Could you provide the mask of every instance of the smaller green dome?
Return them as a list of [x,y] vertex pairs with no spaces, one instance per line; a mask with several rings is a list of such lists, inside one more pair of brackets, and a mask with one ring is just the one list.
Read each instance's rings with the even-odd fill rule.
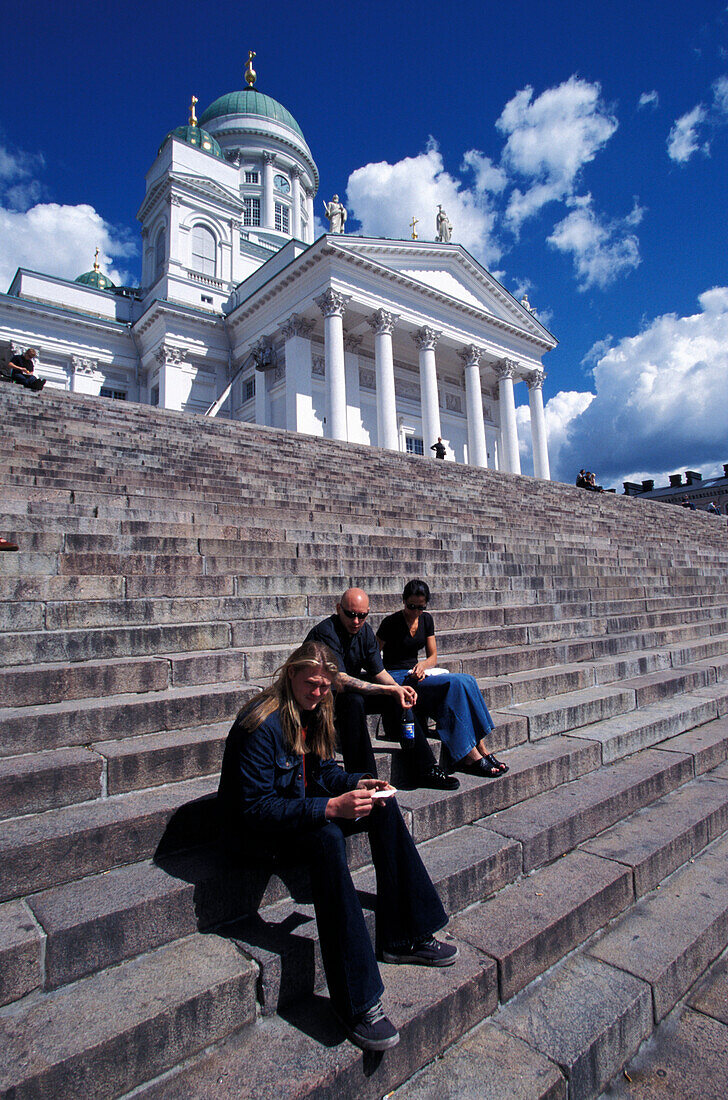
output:
[[169,132],[160,146],[160,151],[169,138],[173,137],[196,147],[219,158],[223,159],[221,147],[215,138],[205,130],[198,126],[188,124],[176,128]]
[[113,289],[115,285],[109,278],[96,268],[77,277],[74,281],[77,283],[101,290],[106,290]]

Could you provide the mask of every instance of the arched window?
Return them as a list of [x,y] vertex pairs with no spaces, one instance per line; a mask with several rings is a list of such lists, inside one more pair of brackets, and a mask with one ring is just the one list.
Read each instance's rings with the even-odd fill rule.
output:
[[192,269],[202,274],[214,277],[216,276],[216,242],[213,233],[203,225],[194,225],[192,232]]
[[157,235],[155,245],[155,277],[159,277],[163,272],[166,256],[166,250],[165,233],[164,229],[160,229]]

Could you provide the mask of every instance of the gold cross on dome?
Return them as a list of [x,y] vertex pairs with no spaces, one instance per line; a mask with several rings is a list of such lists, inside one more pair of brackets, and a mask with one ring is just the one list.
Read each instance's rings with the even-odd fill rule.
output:
[[415,219],[414,215],[410,224],[410,228],[412,229],[412,240],[417,240],[418,236],[416,232],[416,224],[418,224],[419,219]]
[[195,109],[195,105],[198,103],[198,99],[194,94],[191,99],[189,118],[188,125],[195,127],[197,126],[197,121]]

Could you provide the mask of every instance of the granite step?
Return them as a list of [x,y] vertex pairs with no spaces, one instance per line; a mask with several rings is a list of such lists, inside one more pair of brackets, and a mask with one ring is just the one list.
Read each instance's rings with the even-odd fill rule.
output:
[[524,871],[528,871],[554,860],[585,840],[686,782],[693,776],[693,763],[691,755],[649,749],[605,768],[601,768],[589,774],[483,818],[478,824],[519,842],[522,846]]
[[227,941],[196,934],[18,1006],[0,1010],[0,1040],[4,1053],[0,1070],[0,1093],[13,1098],[115,1097],[255,1021],[255,968]]
[[207,843],[217,834],[217,820],[213,796],[217,788],[217,777],[203,777],[142,792],[135,792],[0,822],[0,900],[7,900],[152,856],[157,852],[170,852]]
[[[659,1022],[687,992],[696,980],[723,951],[728,943],[728,838],[723,834],[698,856],[661,883],[660,889],[640,899],[634,907],[589,948],[589,955],[649,983],[652,991],[652,1006],[655,1022]],[[715,780],[725,782],[728,777],[728,767],[723,765],[711,773]]]

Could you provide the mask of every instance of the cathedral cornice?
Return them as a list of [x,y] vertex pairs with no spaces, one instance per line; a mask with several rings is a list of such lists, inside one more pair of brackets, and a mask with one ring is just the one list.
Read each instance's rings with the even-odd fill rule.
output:
[[212,329],[224,329],[225,318],[219,315],[215,315],[181,304],[171,302],[161,299],[155,299],[145,311],[143,315],[131,326],[134,336],[144,336],[154,324],[162,317],[192,320],[196,326],[202,326]]
[[63,307],[39,300],[17,297],[12,295],[0,294],[0,309],[8,302],[14,314],[20,313],[31,315],[45,314],[52,316],[54,320],[65,325],[80,326],[89,330],[110,332],[117,337],[128,335],[132,327],[130,323],[85,313],[72,307]]
[[[251,301],[242,303],[228,314],[230,328],[235,329],[280,293],[282,289],[295,282],[314,266],[326,259],[336,258],[361,269],[366,270],[397,286],[404,288],[437,302],[458,313],[485,323],[505,333],[525,339],[545,351],[550,350],[557,344],[554,338],[547,339],[540,334],[548,332],[539,325],[539,331],[529,328],[503,320],[485,309],[477,308],[433,287],[375,261],[355,249],[344,246],[327,234],[254,293]],[[422,257],[423,250],[409,249],[404,242],[402,248],[397,247],[398,254]],[[442,258],[442,251],[434,247],[425,249],[424,254]],[[501,296],[508,293],[497,283]],[[391,252],[392,248],[383,247],[381,252]],[[461,249],[458,254],[461,259],[466,254]],[[474,274],[479,272],[472,267]]]
[[[440,299],[488,316],[497,324],[509,326],[508,331],[525,333],[541,341],[545,347],[552,348],[557,342],[543,325],[532,315],[524,316],[525,311],[510,293],[485,269],[476,263],[462,246],[446,246],[424,243],[413,246],[407,242],[371,242],[357,243],[348,249],[345,237],[336,241],[335,248],[352,256],[360,266],[364,266],[368,258],[371,268],[397,277],[409,285],[420,287]],[[512,324],[484,310],[478,310],[443,291],[438,290],[409,275],[396,271],[369,258],[373,255],[387,256],[395,251],[399,257],[417,259],[429,258],[442,262],[444,256],[449,258],[455,255],[459,265],[480,285],[497,299],[514,318]],[[546,342],[541,334],[551,337],[551,342]]]
[[241,215],[242,205],[238,194],[211,181],[192,175],[171,172],[148,192],[137,213],[137,220],[143,221],[152,213],[156,205],[164,201],[169,197],[173,200],[177,193],[213,198],[216,203],[225,205],[228,210]]

